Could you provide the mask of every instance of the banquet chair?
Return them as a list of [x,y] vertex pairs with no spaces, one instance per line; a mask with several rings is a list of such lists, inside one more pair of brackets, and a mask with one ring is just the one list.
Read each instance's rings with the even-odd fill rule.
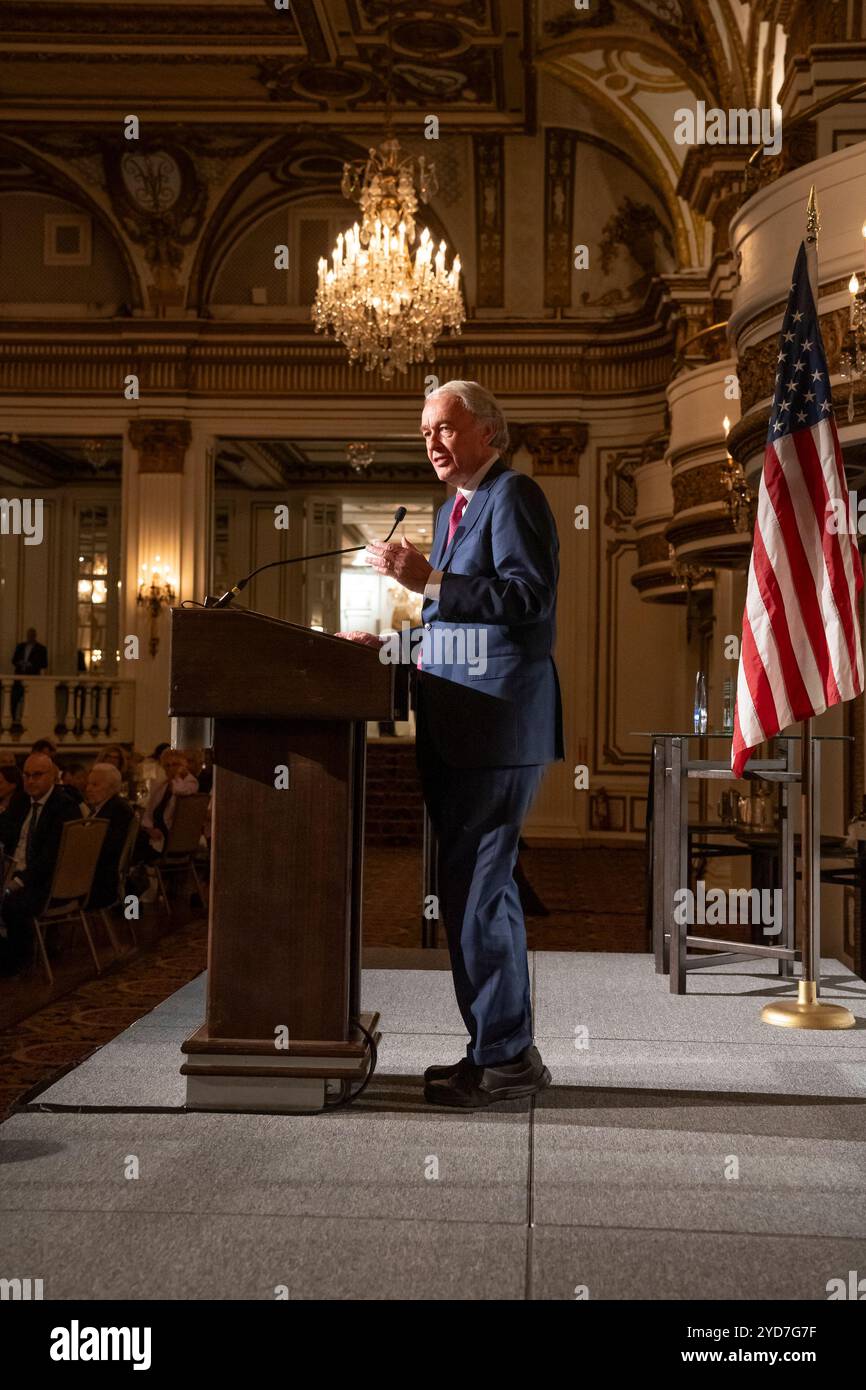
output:
[[53,985],[53,976],[45,945],[45,928],[69,922],[82,925],[98,975],[101,967],[85,911],[85,904],[91,892],[96,866],[108,828],[107,822],[101,819],[68,821],[63,827],[59,850],[45,907],[32,920],[38,948],[49,983]]

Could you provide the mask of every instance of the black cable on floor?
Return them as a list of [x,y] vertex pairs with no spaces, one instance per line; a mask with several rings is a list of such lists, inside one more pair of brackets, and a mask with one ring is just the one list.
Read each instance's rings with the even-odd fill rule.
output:
[[364,1035],[370,1048],[370,1067],[364,1079],[357,1090],[341,1097],[337,1102],[325,1102],[325,1110],[341,1108],[352,1103],[359,1098],[367,1087],[376,1069],[378,1053],[375,1041],[372,1035],[356,1017],[350,1020]]

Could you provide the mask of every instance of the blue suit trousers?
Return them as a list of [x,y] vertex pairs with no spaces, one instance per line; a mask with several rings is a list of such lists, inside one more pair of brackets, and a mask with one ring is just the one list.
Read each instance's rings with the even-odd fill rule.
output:
[[545,765],[490,767],[452,767],[426,752],[423,742],[416,748],[424,796],[438,843],[439,907],[444,918],[457,1000],[469,1037],[466,1056],[477,1065],[491,1065],[507,1060],[534,1042],[524,916],[514,876],[521,827],[544,775]]

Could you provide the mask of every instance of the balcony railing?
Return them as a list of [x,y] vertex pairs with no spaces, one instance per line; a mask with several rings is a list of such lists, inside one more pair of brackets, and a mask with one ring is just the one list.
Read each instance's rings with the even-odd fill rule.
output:
[[27,749],[36,739],[48,737],[55,741],[59,750],[94,750],[108,743],[132,743],[134,731],[135,682],[107,676],[21,676],[0,673],[0,750]]

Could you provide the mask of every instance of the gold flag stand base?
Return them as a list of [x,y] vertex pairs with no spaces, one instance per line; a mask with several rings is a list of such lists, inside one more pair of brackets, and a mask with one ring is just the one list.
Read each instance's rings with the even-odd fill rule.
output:
[[761,1021],[775,1026],[821,1030],[850,1028],[854,1026],[856,1020],[850,1010],[841,1005],[818,1003],[815,981],[798,981],[798,999],[773,1003],[764,1006],[761,1012]]

